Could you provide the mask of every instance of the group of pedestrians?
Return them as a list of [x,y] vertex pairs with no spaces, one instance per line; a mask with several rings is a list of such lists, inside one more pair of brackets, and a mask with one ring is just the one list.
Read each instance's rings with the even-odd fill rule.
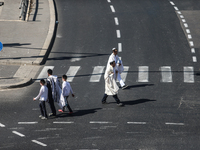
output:
[[[64,112],[67,106],[69,113],[70,114],[74,113],[73,112],[68,102],[68,98],[71,92],[73,98],[74,96],[73,91],[69,82],[67,82],[67,76],[65,75],[62,76],[62,89],[60,83],[57,76],[53,75],[52,76],[53,72],[50,68],[47,72],[48,76],[46,80],[46,86],[45,84],[45,80],[43,79],[40,80],[40,84],[41,86],[40,91],[37,97],[36,97],[32,100],[38,100],[39,98],[39,105],[41,113],[40,118],[42,119],[46,119],[48,118],[46,109],[45,102],[48,102],[51,110],[51,112],[48,116],[56,116],[56,111],[54,103],[55,102],[58,104],[61,109],[59,109],[60,112]],[[122,89],[126,89],[128,87],[123,81],[121,77],[121,74],[124,70],[123,64],[117,54],[118,54],[118,50],[116,48],[112,48],[112,53],[109,58],[108,61],[104,77],[105,83],[105,92],[102,100],[102,104],[107,104],[107,96],[112,95],[115,100],[116,101],[118,106],[123,106],[123,104],[119,99],[117,93],[118,95],[119,88],[116,82],[118,80],[120,84]]]
[[60,83],[57,76],[51,74],[54,72],[50,69],[48,69],[47,74],[48,74],[48,78],[46,80],[46,86],[45,84],[45,80],[43,79],[40,80],[40,83],[41,87],[39,93],[37,97],[33,98],[34,101],[39,99],[39,105],[41,113],[41,114],[39,117],[42,119],[47,119],[48,117],[47,113],[46,108],[45,102],[48,102],[51,110],[51,113],[49,113],[49,117],[54,116],[56,116],[56,111],[54,103],[55,101],[61,109],[59,109],[60,112],[64,112],[66,108],[67,107],[69,111],[69,114],[72,114],[73,112],[68,102],[68,98],[70,94],[71,93],[73,97],[75,96],[73,93],[73,91],[69,82],[67,82],[67,75],[63,75],[62,78],[63,83],[62,84],[62,89]]

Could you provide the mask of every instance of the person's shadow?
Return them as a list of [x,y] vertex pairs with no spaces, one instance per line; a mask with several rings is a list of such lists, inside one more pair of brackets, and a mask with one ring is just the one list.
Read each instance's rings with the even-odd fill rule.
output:
[[140,84],[136,85],[132,85],[128,86],[125,90],[131,89],[132,88],[136,88],[150,86],[154,86],[154,84]]
[[[144,103],[149,102],[154,102],[157,100],[143,99],[139,99],[137,100],[123,101],[120,102],[123,103],[124,106],[129,105],[135,105]],[[113,103],[113,104],[117,102],[110,102],[109,104],[112,104]]]
[[77,116],[82,116],[90,114],[96,113],[98,109],[99,110],[103,108],[95,108],[93,109],[79,110],[73,111],[73,114],[70,115],[69,112],[65,112],[60,114],[57,114],[57,117],[61,118],[65,117],[69,117],[72,116],[70,117]]

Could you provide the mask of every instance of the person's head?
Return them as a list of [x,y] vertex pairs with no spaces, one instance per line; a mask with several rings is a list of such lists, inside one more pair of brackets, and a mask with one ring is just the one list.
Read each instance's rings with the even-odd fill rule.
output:
[[110,65],[113,67],[115,67],[115,61],[111,61],[113,62],[110,62]]
[[43,79],[40,80],[40,84],[41,86],[45,85],[45,80]]
[[113,48],[112,50],[114,55],[117,55],[118,53],[118,49],[117,48]]
[[62,78],[63,81],[66,81],[67,79],[67,75],[63,75]]
[[47,70],[48,76],[51,76],[53,72],[52,69],[49,69]]

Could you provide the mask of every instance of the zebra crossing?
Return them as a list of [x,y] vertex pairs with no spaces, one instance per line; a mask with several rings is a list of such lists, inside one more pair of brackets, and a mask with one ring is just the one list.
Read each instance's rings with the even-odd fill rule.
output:
[[[149,70],[149,66],[138,66],[138,70],[136,71],[131,71],[137,73],[137,77],[136,82],[140,82],[142,83],[147,82],[151,82],[151,75]],[[165,83],[172,83],[173,81],[173,74],[172,67],[170,66],[161,66],[156,72],[160,73],[161,74],[160,78],[161,76],[160,82]],[[105,66],[94,66],[93,69],[92,73],[87,75],[90,77],[90,78],[88,82],[100,82],[101,79],[104,74],[105,70]],[[195,82],[194,77],[194,68],[191,66],[184,66],[183,69],[183,71],[178,71],[183,73],[183,82],[188,83],[193,83]],[[71,66],[62,73],[66,72],[66,74],[68,77],[67,81],[69,82],[73,82],[75,77],[77,76],[81,76],[82,75],[77,75],[80,71],[81,69],[82,71],[81,66]],[[47,70],[50,69],[54,70],[54,66],[44,66],[37,78],[36,82],[39,82],[40,79],[44,79],[47,78]],[[121,75],[122,78],[124,82],[125,82],[128,75],[130,71],[129,72],[130,67],[128,66],[124,66],[124,70]]]

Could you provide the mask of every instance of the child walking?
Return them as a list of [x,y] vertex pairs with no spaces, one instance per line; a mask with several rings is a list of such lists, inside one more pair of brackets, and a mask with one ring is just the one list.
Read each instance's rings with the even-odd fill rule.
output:
[[41,113],[41,115],[39,117],[42,119],[47,119],[47,114],[46,110],[45,101],[47,101],[48,97],[48,90],[46,86],[45,85],[45,80],[43,79],[40,80],[40,84],[41,86],[40,91],[37,97],[33,98],[34,101],[39,99],[39,105]]
[[[73,93],[73,91],[69,82],[65,81],[67,80],[67,75],[63,75],[62,78],[63,81],[62,86],[62,93],[64,97],[66,105],[67,109],[68,107],[69,113],[70,114],[74,113],[73,112],[68,102],[68,98],[71,92],[73,98],[75,95]],[[64,112],[65,110],[65,106],[64,106],[62,111]]]

